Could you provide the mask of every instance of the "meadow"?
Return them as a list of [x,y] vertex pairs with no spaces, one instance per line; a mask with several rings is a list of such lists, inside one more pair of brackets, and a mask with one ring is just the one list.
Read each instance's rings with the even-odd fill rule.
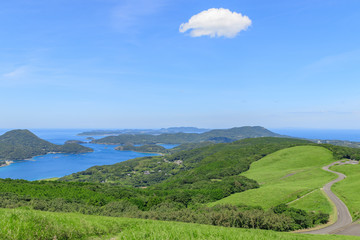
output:
[[150,220],[119,218],[93,216],[71,213],[55,213],[45,212],[23,209],[0,209],[0,239],[13,240],[69,239],[87,239],[91,240],[120,239],[132,240],[145,239],[170,240],[193,239],[202,239],[213,240],[217,239],[262,240],[284,239],[285,240],[300,240],[304,239],[317,240],[332,240],[343,239],[345,240],[360,239],[359,237],[329,235],[325,236],[317,235],[304,235],[293,233],[284,233],[253,229],[246,229],[228,228],[205,225],[174,222],[166,222]]
[[[336,178],[336,175],[323,170],[320,168],[335,161],[332,152],[322,147],[314,146],[297,146],[290,148],[281,150],[271,154],[253,163],[248,171],[241,174],[242,175],[255,180],[260,184],[260,188],[256,189],[252,189],[241,193],[237,193],[209,205],[212,206],[218,204],[226,204],[260,206],[265,209],[268,209],[279,204],[288,203],[308,193],[320,188],[328,182]],[[331,213],[332,207],[325,196],[314,192],[312,197],[310,194],[292,205],[307,211],[317,211],[320,209],[326,213]],[[314,198],[318,200],[314,203]]]
[[359,197],[360,187],[360,165],[339,165],[331,167],[331,170],[343,173],[347,176],[345,179],[335,184],[332,189],[336,194],[347,206],[352,216],[354,221],[360,219],[360,201]]

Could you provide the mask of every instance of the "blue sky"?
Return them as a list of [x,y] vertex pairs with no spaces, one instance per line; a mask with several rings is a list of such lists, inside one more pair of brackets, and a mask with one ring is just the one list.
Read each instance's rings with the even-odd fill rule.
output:
[[[360,115],[360,13],[360,0],[305,0],[299,1],[277,0],[202,0],[198,1],[155,0],[14,0],[0,2],[0,88],[1,128],[138,128],[180,126],[192,126],[216,128],[250,125],[259,125],[270,128],[348,128],[359,129]],[[241,28],[241,22],[231,23],[236,36],[214,35],[193,36],[192,29],[180,32],[180,24],[193,27],[190,18],[206,14],[209,9],[225,10],[237,16],[240,22],[246,15],[252,23]],[[216,34],[224,27],[209,19],[207,14],[198,24],[208,25],[207,20],[216,25]]]

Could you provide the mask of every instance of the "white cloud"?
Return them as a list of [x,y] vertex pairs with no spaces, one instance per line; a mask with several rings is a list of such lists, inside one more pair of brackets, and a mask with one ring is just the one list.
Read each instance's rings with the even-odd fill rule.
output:
[[190,30],[190,35],[193,37],[207,36],[214,37],[222,37],[232,38],[236,36],[239,32],[247,30],[248,27],[251,26],[252,22],[248,16],[244,16],[240,13],[232,12],[228,9],[220,8],[212,8],[199,13],[191,17],[189,21],[180,25],[179,32],[183,33]]

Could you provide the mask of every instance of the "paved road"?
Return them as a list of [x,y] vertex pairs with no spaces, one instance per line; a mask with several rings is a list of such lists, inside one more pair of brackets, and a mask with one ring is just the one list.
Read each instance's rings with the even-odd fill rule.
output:
[[352,222],[352,218],[347,207],[346,206],[331,190],[331,186],[335,183],[340,181],[346,178],[344,174],[330,170],[328,169],[332,166],[336,164],[340,163],[340,160],[339,162],[335,162],[327,166],[323,167],[324,170],[330,172],[337,174],[339,176],[337,179],[330,182],[323,187],[324,192],[328,195],[332,202],[336,205],[338,218],[336,222],[333,224],[327,227],[317,230],[316,230],[305,232],[302,233],[311,234],[339,234],[346,229],[348,229],[350,225]]

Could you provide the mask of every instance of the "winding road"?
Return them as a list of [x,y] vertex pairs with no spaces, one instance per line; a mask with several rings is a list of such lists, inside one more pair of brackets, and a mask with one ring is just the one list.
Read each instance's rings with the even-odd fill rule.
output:
[[[354,225],[352,225],[352,218],[350,213],[348,209],[344,203],[330,190],[333,184],[342,180],[346,178],[344,174],[328,169],[336,164],[340,164],[343,162],[339,161],[331,164],[322,168],[324,170],[338,175],[338,178],[326,184],[323,188],[324,191],[335,205],[337,210],[337,221],[331,225],[321,229],[308,231],[302,233],[309,234],[342,234],[343,231],[346,235],[346,229],[350,228],[350,227],[354,228]],[[358,225],[360,231],[360,224],[355,224]],[[354,234],[358,236],[358,234]]]

